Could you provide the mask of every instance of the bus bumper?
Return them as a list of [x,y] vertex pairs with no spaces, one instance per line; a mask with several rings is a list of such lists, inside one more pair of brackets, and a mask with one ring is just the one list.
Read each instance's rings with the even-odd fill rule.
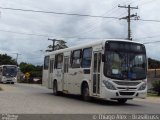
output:
[[135,90],[137,91],[129,91],[125,90],[127,91],[122,90],[124,91],[116,90],[110,90],[105,87],[102,87],[101,93],[102,93],[100,97],[103,99],[115,99],[124,98],[128,99],[139,98],[145,99],[147,95],[147,89],[141,91]]
[[0,81],[3,83],[15,83],[16,82],[16,78],[4,78]]

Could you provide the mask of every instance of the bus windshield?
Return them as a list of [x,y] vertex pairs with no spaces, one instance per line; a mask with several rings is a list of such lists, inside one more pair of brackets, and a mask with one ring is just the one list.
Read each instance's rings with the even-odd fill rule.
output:
[[141,80],[146,78],[147,68],[146,54],[144,45],[135,43],[125,42],[117,42],[113,41],[115,42],[106,42],[105,49],[105,53],[104,70],[104,74],[105,76],[113,79],[124,80]]
[[14,77],[16,77],[17,73],[17,67],[15,66],[4,66],[3,69],[3,76]]

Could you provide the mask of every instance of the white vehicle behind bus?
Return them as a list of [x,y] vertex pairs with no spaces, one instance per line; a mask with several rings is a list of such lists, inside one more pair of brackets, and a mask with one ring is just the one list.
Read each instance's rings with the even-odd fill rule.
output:
[[124,40],[103,40],[101,41],[88,43],[74,47],[63,49],[51,52],[46,55],[44,59],[43,78],[42,82],[44,86],[49,87],[47,88],[53,89],[53,92],[56,96],[60,93],[82,95],[83,99],[87,101],[91,97],[102,99],[116,100],[120,103],[125,103],[128,99],[139,98],[145,98],[147,93],[147,60],[145,46],[142,44],[136,42]]
[[1,65],[0,68],[0,82],[3,83],[8,83],[15,84],[13,83],[17,82],[17,75],[18,67],[15,65]]

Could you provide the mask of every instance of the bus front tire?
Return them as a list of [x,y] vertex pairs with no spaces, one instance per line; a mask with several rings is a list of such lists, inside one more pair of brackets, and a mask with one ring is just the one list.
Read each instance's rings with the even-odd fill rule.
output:
[[89,88],[87,84],[84,84],[82,91],[82,97],[84,101],[90,101],[89,90]]
[[119,99],[117,100],[119,104],[125,104],[127,101],[127,99],[126,99],[122,98],[124,99]]

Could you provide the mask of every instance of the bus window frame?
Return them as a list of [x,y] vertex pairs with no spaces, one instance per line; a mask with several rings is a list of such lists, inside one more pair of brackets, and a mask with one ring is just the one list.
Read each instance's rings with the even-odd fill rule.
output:
[[[82,49],[76,49],[78,50],[73,50],[71,54],[71,62],[70,65],[71,63],[71,68],[80,68],[81,67],[82,57]],[[79,58],[79,64],[73,64],[74,57],[73,56],[76,51],[80,51]]]
[[[92,57],[93,48],[91,47],[87,47],[89,48],[84,48],[82,52],[82,56],[81,65],[82,68],[90,68],[91,67]],[[91,54],[90,61],[90,65],[86,67],[87,66],[83,66],[84,56],[84,51],[87,49],[91,49]],[[87,56],[87,58],[88,58],[88,57]]]
[[[44,60],[44,64],[43,68],[44,70],[48,70],[49,68],[49,62],[50,56],[45,56]],[[46,65],[46,63],[47,63],[47,64]]]
[[[62,69],[63,67],[63,62],[64,54],[62,53],[58,53],[60,54],[56,54],[55,56],[54,69]],[[61,67],[58,67],[58,56],[59,56],[62,55]]]

